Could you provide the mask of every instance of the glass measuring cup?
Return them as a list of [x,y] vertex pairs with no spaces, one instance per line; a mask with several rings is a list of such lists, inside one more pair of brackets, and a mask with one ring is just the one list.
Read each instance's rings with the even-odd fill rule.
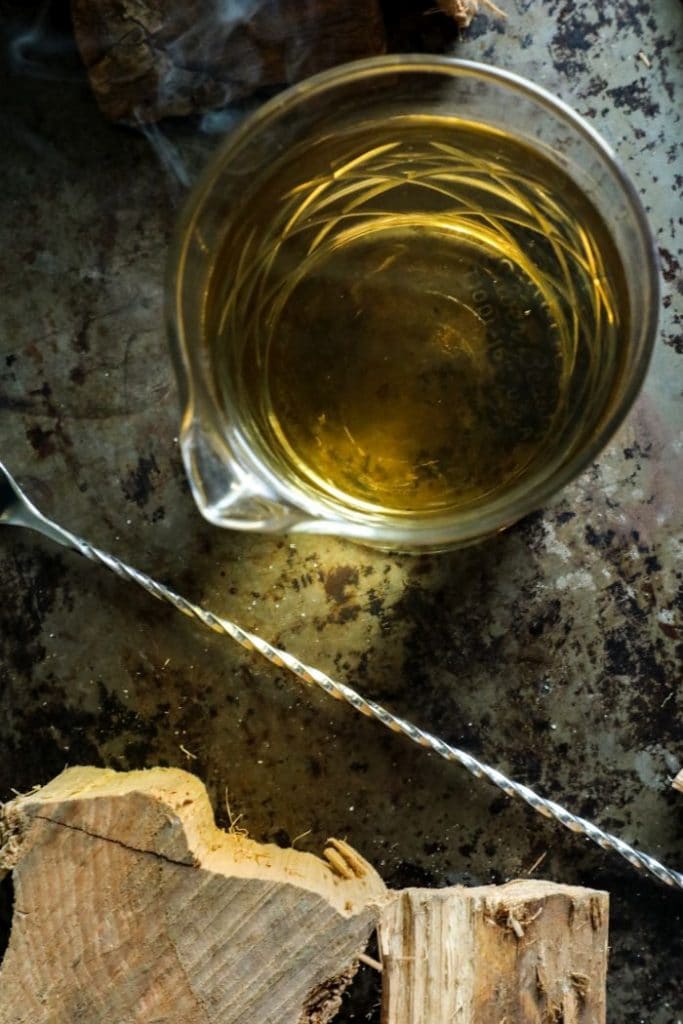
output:
[[183,405],[180,443],[192,491],[203,516],[217,525],[249,531],[328,533],[401,550],[436,550],[470,543],[505,527],[541,505],[592,461],[618,427],[643,381],[655,335],[658,299],[657,267],[652,239],[639,199],[610,149],[588,125],[558,99],[509,72],[449,58],[404,56],[372,59],[336,68],[288,90],[264,105],[227,138],[189,197],[176,233],[169,264],[168,321]]

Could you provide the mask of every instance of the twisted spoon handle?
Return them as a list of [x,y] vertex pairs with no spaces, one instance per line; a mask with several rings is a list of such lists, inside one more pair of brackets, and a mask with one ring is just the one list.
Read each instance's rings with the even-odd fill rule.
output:
[[406,720],[393,714],[381,705],[365,698],[352,688],[334,680],[318,669],[307,665],[291,654],[272,645],[260,637],[194,604],[164,585],[66,530],[43,515],[23,493],[4,466],[0,462],[0,524],[23,526],[37,531],[57,543],[75,550],[89,560],[101,563],[121,578],[135,582],[157,599],[168,602],[185,615],[195,619],[216,633],[230,636],[246,649],[257,652],[276,666],[287,669],[303,682],[318,687],[334,698],[345,702],[362,714],[379,722],[391,731],[402,734],[418,745],[431,750],[446,760],[458,763],[477,778],[484,778],[511,797],[521,799],[541,815],[555,820],[573,832],[583,835],[604,849],[617,853],[636,869],[653,876],[666,885],[683,890],[683,874],[665,866],[649,855],[638,850],[584,818],[575,815],[555,802],[541,796],[526,786],[508,778],[504,774]]
[[510,797],[521,799],[541,815],[555,820],[573,832],[583,835],[604,849],[618,854],[637,870],[650,874],[666,885],[683,890],[683,874],[665,866],[649,855],[632,847],[621,839],[603,830],[588,820],[574,814],[555,802],[539,795],[528,787],[509,778],[499,771],[406,720],[393,714],[381,705],[364,697],[348,685],[335,681],[319,669],[309,666],[291,654],[274,646],[262,638],[221,617],[194,604],[167,587],[110,555],[69,533],[70,545],[87,558],[101,563],[122,578],[135,582],[157,599],[168,602],[185,615],[195,619],[216,633],[230,636],[246,649],[257,652],[274,665],[288,670],[304,683],[318,687],[334,698],[345,702],[362,714],[379,722],[392,731],[403,735],[420,746],[431,750],[446,760],[460,764],[475,777],[486,779]]

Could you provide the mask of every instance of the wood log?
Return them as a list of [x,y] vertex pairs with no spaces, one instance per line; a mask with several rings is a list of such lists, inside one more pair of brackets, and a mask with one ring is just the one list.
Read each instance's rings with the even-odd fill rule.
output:
[[605,1024],[608,894],[580,888],[527,880],[500,886],[388,892],[374,869],[345,843],[331,839],[322,857],[253,842],[238,831],[217,830],[205,789],[198,779],[174,768],[125,773],[73,767],[38,791],[0,807],[0,869],[13,869],[15,901],[10,943],[0,968],[0,1024],[265,1024],[325,1024],[333,1019],[372,929],[378,926],[383,975],[383,1024]]
[[539,1024],[546,1021],[567,1024],[605,1024],[608,911],[608,893],[540,881],[523,880],[500,886],[436,890],[410,889],[391,895],[382,911],[379,926],[379,940],[383,969],[383,1024]]
[[122,774],[93,768],[71,768],[38,792],[12,801],[3,809],[1,864],[13,870],[15,900],[11,939],[0,970],[0,1024],[152,1024],[323,1024],[333,1016],[376,919],[368,905],[386,890],[377,873],[345,843],[331,840],[324,860],[306,853],[256,843],[242,835],[217,830],[206,792],[199,780],[180,770],[160,769]]
[[137,123],[222,107],[261,89],[282,86],[342,62],[383,52],[387,45],[379,0],[292,0],[190,0],[70,0],[76,40],[100,109],[111,119]]
[[673,780],[672,784],[674,789],[676,789],[681,792],[683,792],[683,770],[681,770],[676,776]]

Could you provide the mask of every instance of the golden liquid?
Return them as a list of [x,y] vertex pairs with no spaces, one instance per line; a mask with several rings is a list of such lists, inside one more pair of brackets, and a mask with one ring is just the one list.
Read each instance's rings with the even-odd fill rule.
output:
[[594,208],[552,160],[504,134],[451,119],[403,117],[322,138],[285,156],[257,177],[231,218],[213,275],[207,318],[217,391],[241,419],[243,436],[273,472],[346,511],[390,515],[442,515],[493,500],[516,485],[535,482],[555,459],[566,458],[597,425],[618,382],[621,365],[618,340],[624,328],[617,300],[624,292],[620,263],[607,229]]

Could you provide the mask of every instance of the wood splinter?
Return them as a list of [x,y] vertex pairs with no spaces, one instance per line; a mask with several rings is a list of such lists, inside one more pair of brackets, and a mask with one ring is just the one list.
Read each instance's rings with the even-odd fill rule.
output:
[[507,18],[506,13],[491,0],[437,0],[440,10],[454,20],[459,27],[468,28],[473,19],[479,12],[480,5],[487,10],[501,18]]
[[[92,768],[71,768],[43,788],[0,807],[0,870],[13,870],[14,914],[10,942],[0,969],[0,1024],[151,1024],[326,1024],[337,1015],[343,993],[361,961],[382,973],[382,1024],[535,1024],[559,1020],[566,1024],[605,1024],[608,894],[534,879],[475,888],[387,890],[375,870],[342,840],[330,840],[322,857],[253,842],[239,828],[228,834],[216,828],[205,788],[196,777],[174,768],[124,773]],[[364,950],[373,928],[378,929],[381,964]]]

